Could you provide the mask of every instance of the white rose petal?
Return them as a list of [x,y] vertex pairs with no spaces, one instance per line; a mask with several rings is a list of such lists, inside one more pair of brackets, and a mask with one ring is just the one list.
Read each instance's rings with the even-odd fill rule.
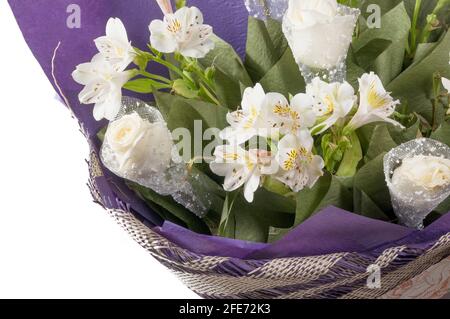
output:
[[411,194],[419,192],[432,192],[446,186],[450,183],[450,160],[438,157],[421,155],[403,159],[401,166],[396,169],[392,177],[392,186],[398,191],[405,194]]
[[352,14],[344,14],[339,12],[338,5],[336,0],[290,0],[288,9],[283,20],[283,30],[297,62],[316,69],[329,69],[335,67],[342,62],[346,55],[351,41],[358,15],[356,12]]
[[110,124],[105,135],[105,141],[111,150],[117,162],[117,173],[126,176],[140,172],[138,175],[164,171],[170,164],[172,156],[173,141],[169,130],[163,122],[150,123],[146,120],[142,119],[137,113],[133,113],[124,116]]

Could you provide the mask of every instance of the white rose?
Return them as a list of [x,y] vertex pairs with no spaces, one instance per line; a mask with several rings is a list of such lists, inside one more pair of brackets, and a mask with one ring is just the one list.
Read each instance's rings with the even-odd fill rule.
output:
[[450,184],[450,160],[448,159],[432,156],[419,155],[414,157],[406,158],[403,160],[401,166],[396,169],[392,177],[392,186],[398,193],[410,196],[413,194],[421,197],[427,193],[432,195],[434,192],[438,192]]
[[292,50],[297,63],[302,63],[312,68],[321,69],[329,69],[337,66],[346,56],[352,37],[359,11],[350,9],[344,13],[340,9],[336,0],[290,0],[288,9],[283,20],[283,30],[286,37]]
[[124,116],[110,124],[105,135],[105,141],[108,145],[117,163],[116,168],[118,173],[127,176],[131,174],[147,174],[153,172],[160,172],[166,169],[170,165],[172,157],[173,142],[171,134],[164,122],[160,122],[150,123],[146,120],[141,118],[137,113],[133,113]]

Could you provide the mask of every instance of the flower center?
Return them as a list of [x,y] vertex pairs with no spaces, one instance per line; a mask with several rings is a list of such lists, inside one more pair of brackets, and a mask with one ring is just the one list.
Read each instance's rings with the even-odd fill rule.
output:
[[274,113],[281,116],[285,116],[289,115],[289,114],[291,110],[289,106],[280,104],[276,104],[273,110]]
[[168,31],[175,34],[179,32],[182,28],[181,23],[178,19],[172,19],[169,23],[167,27]]
[[371,107],[375,109],[381,108],[385,106],[385,105],[389,103],[388,97],[384,94],[380,94],[377,92],[375,88],[375,84],[372,84],[369,90],[368,98],[368,102]]
[[296,161],[299,155],[298,151],[294,149],[288,152],[287,155],[288,158],[284,161],[283,166],[284,169],[288,171],[293,169],[295,166]]
[[131,128],[127,127],[124,127],[122,128],[118,131],[116,135],[116,139],[119,141],[123,140],[131,131]]

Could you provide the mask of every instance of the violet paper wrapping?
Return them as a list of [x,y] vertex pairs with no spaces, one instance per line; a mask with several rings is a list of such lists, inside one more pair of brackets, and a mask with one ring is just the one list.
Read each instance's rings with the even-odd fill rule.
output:
[[[423,231],[417,231],[393,224],[371,219],[331,207],[319,212],[274,244],[262,244],[202,235],[163,221],[127,188],[122,181],[102,167],[104,175],[96,178],[96,184],[108,209],[125,209],[131,211],[144,223],[171,241],[195,253],[216,256],[223,256],[247,259],[267,259],[299,256],[310,256],[342,252],[365,252],[369,254],[396,245],[411,245],[420,248],[425,248],[431,245],[440,237],[450,231],[450,214],[446,214]],[[92,115],[92,106],[80,105],[77,97],[81,87],[71,79],[71,73],[78,64],[88,61],[97,52],[92,40],[104,34],[107,20],[111,17],[118,17],[124,22],[133,45],[144,49],[149,37],[148,26],[151,20],[162,17],[160,10],[154,0],[39,0],[8,0],[27,43],[61,98],[65,100],[80,124],[92,147],[98,152],[100,146],[96,136],[99,129],[105,126],[107,122],[96,122]],[[243,57],[245,50],[245,39],[248,14],[243,1],[201,0],[190,0],[188,5],[197,6],[204,14],[206,23],[212,25],[216,34],[233,45],[237,52]],[[70,4],[78,5],[81,10],[81,29],[68,29],[66,22],[69,15],[67,9]],[[58,82],[59,89],[56,85],[52,75],[52,57],[59,42],[58,56],[54,61],[54,75]]]

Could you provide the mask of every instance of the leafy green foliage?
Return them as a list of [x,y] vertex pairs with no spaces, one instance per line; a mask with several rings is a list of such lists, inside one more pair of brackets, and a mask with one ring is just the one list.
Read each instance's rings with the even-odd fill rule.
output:
[[264,242],[268,241],[269,231],[271,227],[280,228],[288,228],[293,225],[295,216],[295,202],[287,197],[273,193],[261,188],[255,194],[255,198],[253,203],[248,203],[239,191],[228,194],[224,204],[220,226],[218,235],[249,241]]
[[267,22],[250,17],[249,19],[248,26],[245,66],[254,82],[259,82],[272,68],[280,59],[287,49],[287,42],[283,34],[281,24],[277,21],[268,18]]
[[318,211],[329,206],[333,206],[352,211],[352,197],[351,193],[343,184],[341,180],[337,177],[328,174],[323,177],[316,183],[312,189],[306,189],[298,193],[297,198],[297,205],[295,223],[297,225],[301,223]]
[[151,205],[157,205],[152,207],[162,216],[160,217],[178,224],[196,232],[207,234],[211,232],[203,220],[199,218],[181,205],[177,203],[169,196],[162,196],[149,189],[134,183],[128,183],[128,186],[133,190],[145,201]]

